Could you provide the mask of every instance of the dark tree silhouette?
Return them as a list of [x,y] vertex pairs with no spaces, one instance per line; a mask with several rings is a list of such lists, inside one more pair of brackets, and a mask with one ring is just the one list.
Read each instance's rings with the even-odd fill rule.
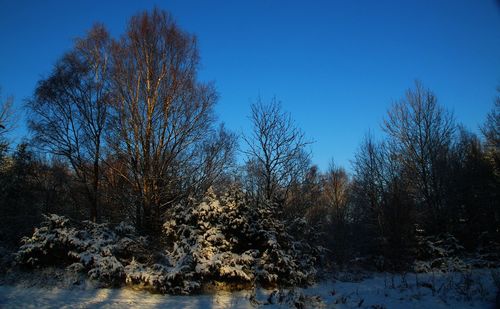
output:
[[270,201],[279,202],[283,203],[292,183],[304,175],[309,163],[310,156],[305,147],[312,142],[306,140],[303,132],[297,127],[288,113],[282,111],[279,103],[275,98],[268,104],[264,104],[260,99],[251,106],[251,113],[250,118],[253,125],[252,134],[243,137],[248,147],[245,151],[249,162],[253,163],[257,181],[257,188],[261,196]]
[[29,123],[29,127],[34,134],[34,141],[45,150],[55,155],[63,157],[69,162],[78,180],[82,183],[90,208],[90,218],[94,221],[98,220],[101,172],[102,151],[110,98],[109,79],[110,60],[108,55],[110,39],[107,32],[102,25],[96,25],[88,33],[87,37],[76,40],[74,49],[57,62],[51,76],[39,82],[34,97],[28,102],[28,106],[31,111]]
[[394,104],[388,112],[387,117],[384,121],[383,128],[390,138],[389,143],[393,158],[400,161],[403,165],[414,188],[417,200],[421,200],[424,207],[420,210],[428,217],[429,227],[438,228],[443,227],[443,215],[441,211],[444,206],[443,178],[446,172],[444,170],[455,127],[453,116],[437,103],[437,97],[429,90],[424,88],[421,83],[417,81],[414,88],[407,91],[404,99]]
[[4,135],[12,129],[14,124],[13,123],[13,98],[9,97],[5,99],[2,98],[1,93],[1,87],[0,89],[0,137]]

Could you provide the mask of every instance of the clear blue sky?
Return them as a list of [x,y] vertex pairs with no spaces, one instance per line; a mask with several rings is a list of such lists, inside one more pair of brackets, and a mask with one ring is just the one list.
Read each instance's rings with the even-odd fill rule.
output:
[[[48,74],[55,61],[72,46],[75,37],[84,35],[94,22],[103,22],[115,37],[122,33],[129,17],[138,12],[158,6],[171,12],[182,28],[198,36],[202,63],[200,79],[215,81],[220,97],[217,109],[220,120],[237,133],[249,129],[249,105],[260,95],[267,101],[273,96],[278,97],[308,137],[316,141],[312,146],[313,161],[324,170],[332,157],[340,164],[349,167],[349,161],[368,128],[379,134],[379,125],[389,105],[418,79],[437,94],[439,102],[454,112],[457,119],[475,131],[490,108],[500,81],[500,8],[496,0],[335,1],[264,1],[180,1],[52,1],[0,0],[0,84],[3,96],[13,95],[18,106],[31,95],[38,79]],[[26,133],[22,119],[13,137],[18,139]]]

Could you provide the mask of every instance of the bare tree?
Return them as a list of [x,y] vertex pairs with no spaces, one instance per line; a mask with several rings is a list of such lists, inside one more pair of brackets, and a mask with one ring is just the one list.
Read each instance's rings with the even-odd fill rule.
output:
[[350,200],[351,182],[347,173],[344,168],[337,166],[333,160],[332,160],[327,171],[322,178],[322,186],[321,203],[325,209],[324,216],[319,222],[325,222],[329,224],[326,227],[326,238],[336,259],[342,261],[346,259],[349,255],[349,235],[351,212],[351,204]]
[[354,198],[356,202],[356,213],[355,217],[365,226],[374,231],[380,235],[384,235],[384,231],[383,194],[386,186],[383,174],[385,158],[384,157],[383,145],[376,142],[371,134],[367,134],[361,144],[355,155],[353,163],[354,172],[353,185]]
[[484,136],[486,140],[486,145],[488,149],[498,152],[500,151],[500,87],[497,88],[499,95],[495,98],[494,105],[491,111],[487,115],[486,120],[484,124],[481,128],[481,131]]
[[[411,196],[408,187],[408,178],[403,163],[400,159],[399,153],[395,152],[391,144],[385,141],[376,142],[371,135],[367,135],[356,154],[354,162],[354,172],[351,197],[352,209],[349,214],[359,229],[358,233],[363,236],[360,241],[371,254],[382,254],[393,259],[391,262],[400,263],[410,247],[415,226],[414,209]],[[376,240],[373,239],[373,235],[377,235]]]
[[313,224],[324,220],[326,214],[324,205],[321,203],[322,191],[322,180],[323,176],[316,165],[312,165],[307,170],[304,176],[291,183],[286,197],[284,217],[288,219],[303,218],[307,218],[308,222]]
[[84,186],[85,193],[90,205],[90,218],[94,221],[98,220],[101,171],[101,161],[105,127],[108,114],[108,109],[110,97],[109,80],[109,74],[110,60],[108,55],[109,47],[109,35],[102,25],[96,25],[88,33],[86,37],[76,40],[74,49],[57,62],[53,71],[48,78],[40,81],[35,92],[33,99],[28,102],[28,106],[31,111],[29,125],[34,135],[35,142],[50,153],[63,157],[69,162],[77,178]]
[[13,121],[13,97],[8,97],[4,100],[2,99],[1,94],[1,88],[0,90],[0,136],[2,136],[13,129],[14,124]]
[[414,187],[417,204],[422,204],[426,206],[423,210],[430,213],[429,219],[440,221],[440,211],[443,206],[443,188],[442,177],[446,172],[443,168],[451,143],[455,127],[452,115],[438,105],[435,95],[429,90],[425,88],[417,81],[414,89],[407,90],[405,98],[394,104],[388,112],[387,117],[384,121],[383,128],[390,138],[389,143],[393,158],[400,161],[405,167],[408,179],[412,181]]
[[347,224],[348,218],[348,200],[350,181],[345,169],[338,167],[333,160],[330,164],[329,168],[323,179],[323,194],[325,202],[329,209],[331,214],[331,220],[339,224]]
[[189,186],[188,191],[193,192],[198,195],[206,192],[209,187],[215,185],[222,180],[229,173],[233,172],[232,169],[234,167],[237,138],[234,133],[229,132],[222,124],[218,129],[211,133],[207,132],[205,138],[198,146],[195,151],[196,155],[190,170],[188,170],[191,180],[188,182]]
[[494,106],[488,114],[485,122],[481,128],[481,131],[485,139],[486,152],[486,156],[492,165],[496,176],[500,181],[500,85],[497,89],[498,94],[494,102]]
[[[199,60],[196,38],[178,28],[170,15],[163,11],[156,9],[150,13],[145,12],[131,18],[126,35],[113,43],[113,82],[115,94],[114,103],[114,133],[111,139],[114,151],[127,167],[125,171],[116,170],[134,189],[138,197],[136,208],[136,216],[137,224],[148,229],[159,224],[161,217],[162,209],[178,200],[181,195],[189,194],[192,186],[201,182],[199,174],[192,176],[192,167],[202,161],[214,167],[219,166],[225,159],[225,155],[219,156],[221,152],[228,150],[227,144],[209,143],[201,146],[214,131],[212,126],[214,122],[213,109],[217,96],[214,86],[196,81],[196,76]],[[219,141],[229,140],[227,135],[221,133]],[[204,152],[205,158],[200,160],[200,152]],[[213,175],[214,169],[204,171]]]
[[248,136],[243,136],[248,147],[245,151],[248,159],[254,166],[253,170],[257,173],[258,183],[258,189],[262,197],[270,201],[278,202],[282,203],[285,199],[291,184],[303,176],[309,164],[310,155],[306,150],[306,146],[312,142],[306,140],[303,132],[297,127],[288,113],[282,111],[279,103],[275,98],[268,104],[263,104],[260,99],[251,106],[251,119],[253,126],[252,134]]

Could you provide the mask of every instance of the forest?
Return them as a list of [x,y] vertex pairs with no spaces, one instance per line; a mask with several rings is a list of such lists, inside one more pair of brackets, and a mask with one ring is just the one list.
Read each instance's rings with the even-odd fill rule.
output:
[[251,104],[251,131],[238,134],[227,129],[214,112],[219,96],[215,83],[199,81],[198,73],[201,62],[196,36],[181,29],[168,12],[158,9],[132,15],[122,36],[112,37],[104,24],[96,24],[54,63],[51,73],[39,80],[36,88],[23,107],[28,116],[29,135],[15,143],[7,136],[16,123],[12,97],[0,97],[0,276],[5,284],[19,273],[29,274],[51,266],[106,287],[132,286],[162,294],[195,294],[217,289],[286,288],[310,286],[338,271],[354,270],[401,273],[459,272],[477,268],[498,269],[500,262],[500,90],[479,130],[464,127],[422,81],[415,81],[387,111],[380,125],[384,135],[376,137],[368,130],[352,160],[352,171],[333,162],[324,172],[313,163],[310,147],[314,139],[301,129],[278,98],[260,98]]

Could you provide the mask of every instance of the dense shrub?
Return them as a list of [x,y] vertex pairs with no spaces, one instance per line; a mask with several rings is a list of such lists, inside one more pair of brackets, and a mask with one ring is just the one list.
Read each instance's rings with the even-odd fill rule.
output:
[[242,285],[257,283],[263,285],[301,285],[310,283],[315,274],[314,264],[315,260],[314,253],[315,248],[305,243],[296,240],[288,233],[284,222],[279,218],[272,204],[252,202],[239,189],[233,188],[218,198],[210,189],[201,203],[192,202],[188,205],[179,205],[172,209],[169,220],[164,224],[165,234],[175,243],[168,255],[173,266],[185,270],[201,282],[219,281],[231,284]]
[[288,226],[279,216],[279,212],[270,203],[258,203],[250,200],[239,189],[233,189],[218,197],[210,188],[200,203],[194,200],[173,207],[168,214],[169,219],[164,225],[164,233],[171,246],[162,253],[148,251],[149,258],[145,258],[146,240],[136,234],[134,228],[123,223],[115,227],[85,221],[79,224],[72,223],[68,218],[56,215],[45,216],[45,220],[32,236],[23,239],[23,244],[16,255],[17,264],[25,267],[58,266],[68,266],[73,271],[83,272],[104,286],[118,286],[122,284],[137,285],[157,292],[176,294],[190,294],[209,287],[249,288],[257,284],[265,286],[289,286],[306,285],[312,283],[316,271],[314,267],[319,250],[310,244],[293,238],[286,227],[304,229],[304,222],[294,222]]
[[45,216],[45,220],[32,236],[23,238],[23,243],[16,255],[16,261],[18,265],[26,267],[57,266],[66,266],[80,263],[90,278],[98,281],[104,286],[116,286],[121,284],[125,277],[124,266],[130,257],[138,247],[144,247],[145,239],[136,235],[134,228],[123,223],[113,228],[106,224],[98,224],[87,221],[78,224],[72,224],[68,218],[52,214]]
[[463,256],[464,248],[454,236],[448,233],[436,236],[417,236],[417,259],[414,265],[414,269],[416,272],[443,271],[462,271],[466,270],[468,266],[466,264],[460,257]]

